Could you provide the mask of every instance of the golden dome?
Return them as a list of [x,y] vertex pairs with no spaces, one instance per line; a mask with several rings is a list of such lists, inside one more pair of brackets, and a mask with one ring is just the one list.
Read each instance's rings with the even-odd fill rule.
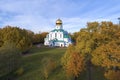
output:
[[62,24],[62,20],[58,19],[56,22],[56,24]]

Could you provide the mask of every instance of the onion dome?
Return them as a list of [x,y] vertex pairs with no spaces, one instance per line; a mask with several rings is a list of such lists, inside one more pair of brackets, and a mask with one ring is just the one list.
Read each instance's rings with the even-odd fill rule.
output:
[[62,24],[62,20],[58,19],[56,22],[56,24]]

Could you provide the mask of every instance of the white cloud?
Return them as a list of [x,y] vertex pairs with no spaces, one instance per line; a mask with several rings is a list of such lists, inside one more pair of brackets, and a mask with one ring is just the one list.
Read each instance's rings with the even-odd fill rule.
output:
[[[57,18],[61,18],[63,21],[63,23],[64,29],[68,31],[69,32],[79,31],[81,27],[82,28],[85,27],[87,22],[98,21],[111,21],[116,22],[117,20],[116,18],[120,16],[119,9],[120,6],[118,2],[120,1],[114,1],[114,5],[113,5],[112,0],[108,0],[111,2],[103,5],[104,1],[97,1],[93,0],[94,3],[91,3],[91,0],[86,1],[78,0],[58,0],[60,1],[54,0],[0,0],[0,21],[2,21],[0,24],[2,26],[8,25],[19,26],[19,27],[31,30],[35,32],[44,31],[48,31],[52,30],[55,26],[55,22]],[[116,2],[116,6],[115,4]]]

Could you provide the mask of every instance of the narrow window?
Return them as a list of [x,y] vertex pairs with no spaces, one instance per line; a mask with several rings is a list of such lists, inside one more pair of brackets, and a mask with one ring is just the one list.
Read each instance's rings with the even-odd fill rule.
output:
[[62,38],[62,34],[60,34],[60,38]]
[[52,35],[51,33],[51,37],[52,39]]
[[55,37],[57,37],[57,33],[55,33]]

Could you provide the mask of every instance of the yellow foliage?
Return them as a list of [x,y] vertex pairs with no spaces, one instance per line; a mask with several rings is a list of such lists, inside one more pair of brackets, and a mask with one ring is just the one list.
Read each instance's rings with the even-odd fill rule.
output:
[[120,61],[119,63],[120,59],[120,46],[116,43],[118,42],[113,42],[115,41],[111,42],[110,43],[99,47],[93,52],[92,57],[93,55],[92,62],[97,65],[101,65],[101,66],[109,68],[113,66],[117,66],[120,67]]
[[46,80],[52,72],[56,67],[56,62],[51,58],[46,58],[41,61],[44,63],[43,69],[42,72],[43,70],[43,74],[45,78]]
[[120,80],[120,71],[119,71],[110,70],[103,75],[109,80]]
[[84,57],[80,55],[81,54],[74,51],[74,47],[71,45],[70,45],[67,51],[63,57],[62,58],[62,63],[63,67],[65,70],[68,76],[73,76],[78,77],[78,76],[82,71],[84,68]]

